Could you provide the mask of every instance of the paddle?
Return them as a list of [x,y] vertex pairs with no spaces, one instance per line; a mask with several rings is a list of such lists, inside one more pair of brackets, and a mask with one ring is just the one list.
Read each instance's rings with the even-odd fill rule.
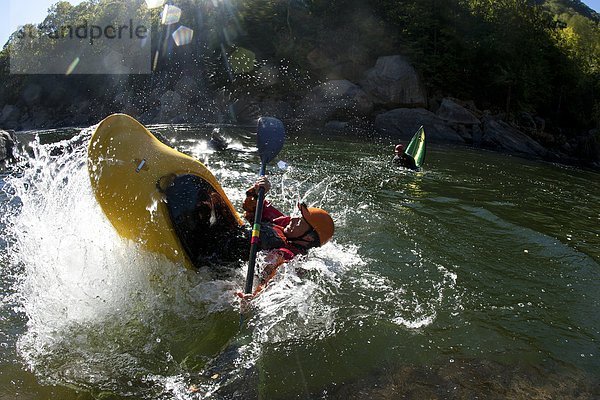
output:
[[[283,146],[285,138],[285,130],[282,122],[276,118],[270,117],[261,117],[258,122],[257,133],[257,146],[261,161],[259,176],[264,176],[266,173],[266,166],[279,152]],[[244,293],[249,295],[252,291],[255,266],[259,239],[265,192],[264,188],[261,187],[258,192],[258,196],[252,233],[249,260]]]

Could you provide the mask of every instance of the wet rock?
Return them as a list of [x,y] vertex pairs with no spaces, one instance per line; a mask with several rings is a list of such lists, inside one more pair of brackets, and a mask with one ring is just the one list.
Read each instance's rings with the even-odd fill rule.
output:
[[455,131],[448,126],[445,122],[430,111],[420,108],[415,109],[403,108],[399,108],[377,115],[375,122],[375,129],[379,132],[386,135],[404,140],[409,140],[421,125],[424,127],[427,137],[427,142],[465,144],[464,139]]
[[471,112],[451,99],[445,97],[442,101],[440,106],[436,113],[439,118],[449,123],[452,123],[464,125],[476,125],[480,124],[480,120]]
[[338,118],[362,116],[367,115],[371,112],[373,106],[367,95],[358,85],[346,80],[332,80],[313,88],[303,101],[301,108],[303,117],[315,120],[322,121]]
[[9,163],[16,162],[16,151],[15,147],[17,142],[16,137],[12,131],[8,131],[0,130],[0,167],[2,167]]
[[405,58],[399,55],[392,56],[380,57],[377,61],[375,67],[367,71],[365,78],[361,81],[361,85],[366,93],[371,96],[375,104],[382,105],[387,108],[402,106],[423,107],[426,103],[425,90],[416,70]]
[[472,131],[472,144],[477,147],[481,146],[481,144],[483,136],[483,132],[480,126],[481,125],[474,125]]
[[547,150],[536,141],[531,138],[502,120],[496,119],[490,115],[483,118],[483,134],[481,140],[481,146],[487,148],[495,150],[504,151],[512,154],[523,155],[527,155],[539,157],[543,157],[547,155]]

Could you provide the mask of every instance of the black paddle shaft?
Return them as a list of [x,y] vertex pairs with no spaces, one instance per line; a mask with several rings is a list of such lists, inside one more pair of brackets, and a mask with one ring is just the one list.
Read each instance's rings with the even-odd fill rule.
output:
[[[259,176],[265,176],[266,172],[266,166],[279,152],[283,146],[285,135],[285,131],[282,122],[276,118],[268,117],[259,118],[258,124],[257,143],[259,152],[261,159],[261,164]],[[253,226],[248,267],[244,293],[249,294],[252,292],[254,275],[260,232],[265,193],[265,189],[261,186],[258,191],[258,195]]]
[[256,257],[258,250],[258,244],[261,224],[260,223],[262,216],[263,206],[265,194],[265,188],[259,188],[255,216],[253,227],[248,267],[245,288],[245,293],[248,294],[252,292],[254,274],[256,261]]

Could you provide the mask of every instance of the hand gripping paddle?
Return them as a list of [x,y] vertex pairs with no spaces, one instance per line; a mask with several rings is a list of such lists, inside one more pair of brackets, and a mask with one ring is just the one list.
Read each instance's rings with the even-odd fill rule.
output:
[[[270,117],[262,117],[258,120],[257,133],[257,146],[261,161],[259,176],[264,176],[266,173],[266,167],[269,162],[273,160],[283,147],[285,136],[285,130],[282,122],[276,118]],[[254,274],[260,231],[265,193],[264,188],[261,187],[258,192],[258,196],[252,233],[249,260],[244,293],[248,294],[252,292]]]

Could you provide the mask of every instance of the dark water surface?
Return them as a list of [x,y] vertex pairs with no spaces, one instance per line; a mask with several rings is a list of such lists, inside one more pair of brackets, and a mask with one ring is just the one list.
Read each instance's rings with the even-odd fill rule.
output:
[[[294,398],[445,398],[600,399],[600,174],[487,152],[447,147],[429,148],[423,172],[416,173],[390,167],[393,144],[389,141],[312,135],[289,138],[279,158],[287,163],[286,169],[271,165],[272,201],[285,212],[292,212],[297,199],[326,208],[333,213],[337,228],[334,241],[287,266],[273,285],[256,300],[245,329],[238,331],[238,304],[233,293],[243,285],[245,267],[224,276],[187,270],[141,250],[137,244],[121,241],[104,217],[90,190],[85,161],[90,129],[72,137],[73,131],[42,131],[22,172],[0,176],[0,268],[0,399],[241,398],[287,399]],[[154,126],[173,146],[203,160],[217,177],[236,206],[240,208],[244,189],[255,179],[259,166],[252,133],[241,129],[223,129],[233,140],[228,151],[214,154],[205,145],[212,127]]]

